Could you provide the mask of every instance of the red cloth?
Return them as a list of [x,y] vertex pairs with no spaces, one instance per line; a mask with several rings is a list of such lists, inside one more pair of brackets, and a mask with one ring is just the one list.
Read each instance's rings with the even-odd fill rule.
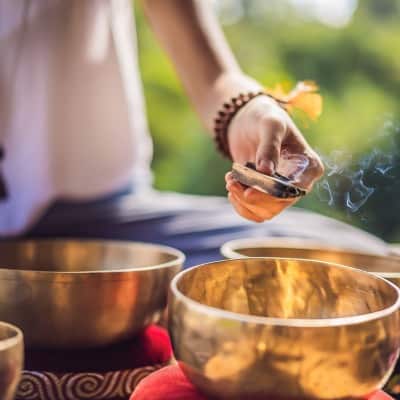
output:
[[206,400],[208,399],[198,391],[189,381],[177,365],[173,365],[171,366],[165,367],[153,373],[141,381],[130,398],[130,400]]
[[47,371],[55,373],[60,372],[105,372],[132,369],[166,363],[172,358],[172,349],[169,337],[166,329],[153,325],[148,327],[135,337],[125,342],[100,348],[68,350],[51,350],[47,349],[39,350],[26,350],[25,357],[25,370],[34,371]]
[[[160,369],[142,380],[135,390],[130,399],[131,400],[209,400],[195,388],[186,377],[177,364]],[[369,400],[393,400],[391,397],[382,391],[378,391],[366,399]]]

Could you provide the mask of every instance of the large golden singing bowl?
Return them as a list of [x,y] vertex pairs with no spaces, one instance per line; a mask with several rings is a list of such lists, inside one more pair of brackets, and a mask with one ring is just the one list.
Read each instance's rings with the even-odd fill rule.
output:
[[21,331],[16,327],[6,323],[0,322],[0,400],[13,400],[15,392],[20,379],[21,372],[23,365],[23,336]]
[[128,338],[158,318],[165,306],[169,284],[172,278],[180,269],[184,260],[184,255],[175,249],[157,245],[129,242],[107,241],[52,240],[0,243],[0,319],[14,324],[23,330],[27,347],[56,348],[67,348],[97,346],[105,345]]
[[399,321],[400,291],[395,285],[377,276],[352,268],[316,261],[270,258],[244,258],[201,265],[179,273],[171,282],[169,325],[175,356],[188,378],[206,394],[219,398],[250,399],[264,398],[329,399],[360,398],[382,387],[392,371],[399,353],[400,339]]
[[298,258],[331,262],[353,267],[373,273],[391,281],[400,287],[400,256],[393,256],[377,255],[346,250],[328,246],[324,244],[313,241],[300,239],[280,238],[248,238],[244,239],[233,240],[224,244],[221,248],[221,254],[227,258],[260,257],[269,257]]

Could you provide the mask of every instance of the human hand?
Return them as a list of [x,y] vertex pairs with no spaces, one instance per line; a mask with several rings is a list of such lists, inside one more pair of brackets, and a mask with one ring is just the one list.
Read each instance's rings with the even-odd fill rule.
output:
[[[283,175],[293,178],[297,186],[309,191],[313,185],[323,174],[324,170],[323,165],[319,157],[311,148],[288,114],[272,99],[266,96],[258,96],[245,105],[232,120],[228,132],[229,148],[233,161],[243,165],[249,162],[255,163],[257,171],[270,175],[277,171]],[[283,199],[274,197],[252,188],[245,187],[238,182],[229,173],[225,177],[229,200],[240,215],[255,222],[262,222],[272,218],[294,203],[297,199]],[[300,171],[288,171],[283,164],[282,154],[299,158],[303,160]]]

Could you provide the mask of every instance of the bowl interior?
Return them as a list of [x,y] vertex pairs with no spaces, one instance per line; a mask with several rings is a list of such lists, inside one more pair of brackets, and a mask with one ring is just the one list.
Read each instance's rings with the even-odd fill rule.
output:
[[317,319],[346,317],[367,314],[380,311],[392,306],[398,302],[398,290],[384,280],[364,272],[341,266],[315,261],[292,259],[266,259],[250,258],[246,259],[230,260],[203,265],[181,273],[177,278],[176,283],[177,290],[191,299],[204,305],[241,314],[275,318]]
[[3,350],[7,349],[18,343],[20,339],[22,336],[21,332],[15,327],[9,324],[4,323],[0,323],[0,351]]
[[360,268],[369,272],[384,273],[400,273],[400,257],[378,256],[327,248],[300,248],[280,246],[276,247],[249,247],[242,247],[232,248],[233,255],[249,257],[278,257],[301,258],[324,261]]
[[23,270],[69,272],[80,272],[120,270],[160,266],[166,263],[176,261],[184,256],[181,253],[171,248],[155,245],[142,243],[110,241],[60,240],[34,240],[30,241],[0,242],[0,268]]
[[14,338],[18,336],[18,331],[17,331],[13,328],[10,326],[6,324],[5,325],[1,324],[0,325],[0,341],[6,340]]

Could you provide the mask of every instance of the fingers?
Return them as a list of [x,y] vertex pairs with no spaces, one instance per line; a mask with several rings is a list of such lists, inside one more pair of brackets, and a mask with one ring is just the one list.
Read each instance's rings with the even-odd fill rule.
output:
[[309,165],[300,178],[299,185],[300,186],[310,190],[315,182],[323,176],[324,172],[324,167],[322,162],[319,156],[312,150],[306,153],[309,159]]
[[256,164],[257,170],[266,174],[270,175],[274,172],[279,160],[282,142],[286,128],[286,126],[282,118],[270,116],[268,116],[264,121],[259,143],[256,154]]
[[289,129],[293,138],[290,144],[290,147],[292,152],[306,155],[309,161],[308,167],[300,177],[299,186],[304,188],[310,190],[315,182],[324,175],[324,166],[322,161],[318,154],[313,150],[292,120],[290,120],[289,125]]
[[287,198],[279,198],[269,195],[258,190],[253,188],[246,188],[243,193],[243,197],[246,202],[250,204],[257,205],[264,205],[269,203],[284,204],[291,203],[293,199]]
[[[306,157],[308,161],[308,164],[304,170],[296,174],[296,179],[295,184],[302,188],[307,190],[311,190],[315,182],[321,178],[324,174],[324,166],[321,159],[318,154],[307,145],[307,146],[300,151],[296,151],[297,153],[302,155]],[[295,155],[295,152],[292,148],[291,150]]]
[[249,211],[255,214],[263,220],[270,220],[275,216],[294,203],[295,199],[280,199],[258,191],[254,189],[249,188],[243,191],[239,191],[235,189],[230,192],[235,195],[236,200],[242,205],[246,207]]
[[259,223],[264,221],[263,219],[245,207],[241,202],[233,193],[229,192],[228,194],[228,198],[232,205],[235,209],[238,214],[245,218]]
[[226,187],[229,192],[228,198],[238,213],[245,218],[249,219],[256,222],[261,222],[272,218],[294,203],[296,199],[280,199],[261,192],[255,189],[245,187],[231,177],[230,172],[226,176],[227,183]]

